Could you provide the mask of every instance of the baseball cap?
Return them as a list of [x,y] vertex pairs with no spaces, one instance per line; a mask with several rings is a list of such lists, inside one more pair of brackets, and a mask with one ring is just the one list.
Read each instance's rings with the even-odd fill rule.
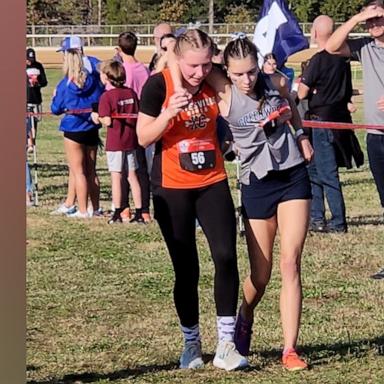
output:
[[35,49],[29,48],[26,51],[26,59],[31,61],[35,61],[36,59],[36,54],[34,50]]
[[83,43],[81,38],[78,36],[68,36],[63,39],[61,44],[61,48],[56,51],[58,52],[65,51],[73,49],[79,49],[83,47]]

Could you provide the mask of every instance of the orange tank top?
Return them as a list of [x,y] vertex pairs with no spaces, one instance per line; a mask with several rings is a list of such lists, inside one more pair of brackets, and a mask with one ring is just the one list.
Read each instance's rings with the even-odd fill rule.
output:
[[[158,144],[161,148],[154,160],[154,168],[156,161],[160,161],[161,179],[160,185],[165,188],[186,189],[205,187],[227,178],[223,158],[219,145],[216,127],[216,120],[219,113],[214,91],[204,82],[199,92],[195,94],[190,102],[176,117],[172,119]],[[162,72],[165,80],[166,96],[162,108],[166,108],[174,89],[170,73],[167,69]]]

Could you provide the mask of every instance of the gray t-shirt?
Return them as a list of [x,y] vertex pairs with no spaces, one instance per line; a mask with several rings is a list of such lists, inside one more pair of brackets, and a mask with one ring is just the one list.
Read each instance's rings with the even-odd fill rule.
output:
[[[365,120],[367,124],[384,124],[384,111],[380,111],[376,104],[380,97],[384,97],[384,47],[377,46],[373,38],[367,38],[348,40],[348,45],[351,52],[351,59],[360,61],[362,63],[363,71],[364,99]],[[366,130],[370,133],[384,135],[384,130]]]
[[296,142],[288,125],[284,124],[277,125],[269,133],[258,124],[265,120],[271,112],[275,111],[282,107],[287,101],[277,96],[267,97],[260,108],[258,102],[252,98],[240,92],[233,84],[231,88],[232,93],[230,109],[227,117],[224,117],[228,122],[234,138],[236,148],[238,149],[241,163],[241,167],[240,182],[249,186],[251,171],[255,174],[258,179],[265,177],[270,170],[282,170],[290,168],[303,162],[304,161],[298,148]]

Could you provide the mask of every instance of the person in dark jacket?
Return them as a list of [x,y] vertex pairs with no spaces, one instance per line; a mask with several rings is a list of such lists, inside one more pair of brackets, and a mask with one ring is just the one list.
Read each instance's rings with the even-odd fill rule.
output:
[[[97,103],[104,89],[97,68],[99,60],[93,57],[88,57],[83,54],[81,39],[75,35],[64,38],[60,51],[64,53],[63,69],[64,77],[57,85],[51,105],[51,112],[57,115],[65,114],[60,123],[59,130],[64,133],[64,145],[69,168],[69,178],[67,200],[54,212],[60,214],[67,214],[72,217],[85,218],[90,216],[87,204],[89,194],[91,201],[93,214],[99,211],[99,193],[100,189],[96,171],[96,162],[97,148],[100,140],[98,131],[101,126],[92,122],[90,110],[93,104]],[[78,211],[74,206],[76,196],[78,204]],[[82,108],[90,111],[81,112]]]
[[[26,62],[27,88],[27,103],[29,112],[41,112],[41,107],[42,101],[41,88],[46,87],[48,83],[47,80],[44,67],[41,63],[36,60],[36,54],[34,48],[28,48],[26,51]],[[39,120],[37,118],[33,118],[33,124],[31,124],[31,131],[28,136],[28,149],[30,152],[33,147],[36,136],[37,125]]]
[[29,104],[40,105],[42,102],[41,88],[47,86],[48,82],[46,76],[44,67],[41,63],[36,60],[36,54],[34,48],[28,48],[26,51],[26,71],[28,79],[27,96],[27,103]]

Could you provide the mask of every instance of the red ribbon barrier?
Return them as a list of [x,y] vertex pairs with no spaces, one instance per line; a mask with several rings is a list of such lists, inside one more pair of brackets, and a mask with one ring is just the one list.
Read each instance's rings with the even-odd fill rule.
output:
[[384,130],[384,125],[362,124],[347,123],[337,122],[331,122],[312,120],[302,120],[303,126],[303,127],[308,128],[320,128],[339,129],[343,130],[348,129],[367,129]]
[[[332,122],[313,120],[302,120],[303,127],[308,128],[318,128],[339,129],[343,130],[348,129],[367,129],[384,130],[384,125],[364,124],[347,123],[337,122]],[[264,124],[267,122],[280,116],[281,113],[290,108],[288,107],[284,107],[271,114],[263,123]],[[111,118],[126,118],[137,119],[138,114],[124,113],[118,114],[112,114]],[[74,114],[91,113],[93,109],[89,108],[90,109],[75,109],[66,111],[65,114],[69,115]],[[51,112],[26,112],[27,117],[37,116],[50,116],[54,114]]]
[[[91,108],[87,108],[89,109],[76,109],[65,111],[64,113],[68,115],[73,115],[78,114],[89,113],[93,112]],[[112,114],[111,118],[126,118],[137,119],[138,115],[139,114],[127,113],[121,113],[117,114]],[[26,115],[28,117],[52,116],[55,115],[51,112],[27,112]]]

